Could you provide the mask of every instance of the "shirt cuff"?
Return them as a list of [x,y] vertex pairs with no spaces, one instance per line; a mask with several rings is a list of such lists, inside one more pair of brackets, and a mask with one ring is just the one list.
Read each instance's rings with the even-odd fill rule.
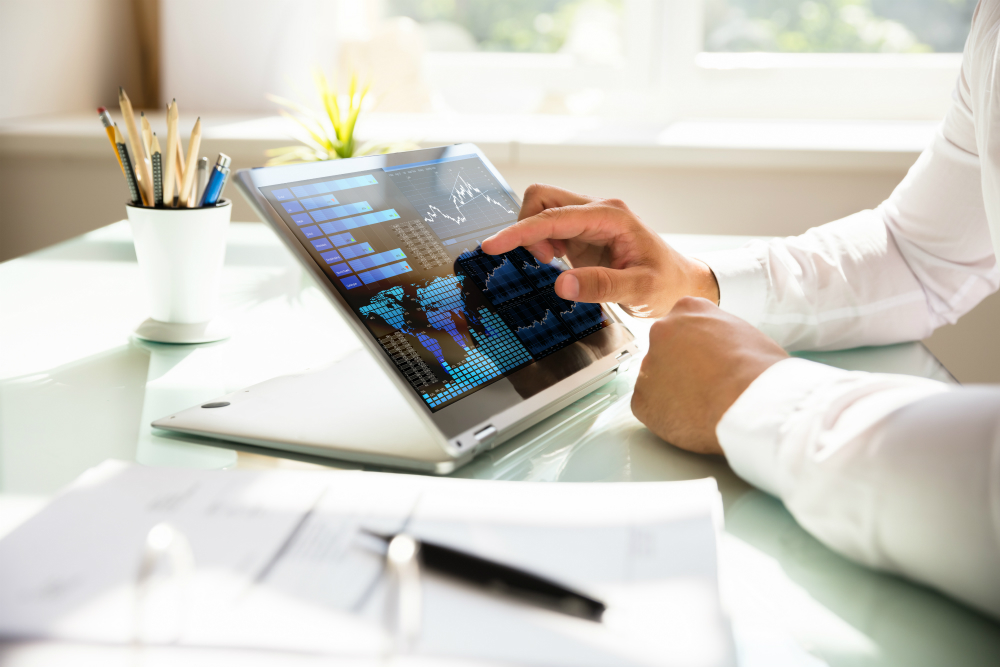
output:
[[743,319],[757,328],[763,315],[767,293],[767,280],[764,267],[751,249],[742,248],[696,254],[691,257],[707,264],[713,272],[719,287],[721,309]]
[[736,474],[751,484],[775,496],[780,497],[778,450],[782,430],[816,388],[850,372],[798,358],[789,358],[776,363],[755,379],[723,416],[716,428],[717,437],[731,467]]

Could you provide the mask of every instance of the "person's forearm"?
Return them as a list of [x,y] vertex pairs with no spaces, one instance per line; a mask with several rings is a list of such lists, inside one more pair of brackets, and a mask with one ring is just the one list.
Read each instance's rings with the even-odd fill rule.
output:
[[724,416],[716,429],[721,444],[735,472],[781,499],[803,527],[832,548],[871,567],[894,572],[927,584],[1000,619],[1000,388],[957,388],[917,378],[848,372],[794,359],[776,364],[757,379]]

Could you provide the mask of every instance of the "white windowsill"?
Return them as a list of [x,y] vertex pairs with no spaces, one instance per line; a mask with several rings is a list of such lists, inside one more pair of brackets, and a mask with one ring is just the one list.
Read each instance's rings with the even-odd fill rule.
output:
[[[515,165],[691,167],[885,171],[907,169],[929,142],[939,123],[919,121],[837,121],[683,120],[666,123],[650,123],[575,116],[452,116],[425,114],[368,114],[358,124],[358,138],[385,141],[409,140],[427,146],[464,142],[476,142],[497,165]],[[107,157],[110,146],[95,114],[67,114],[0,121],[0,156],[16,156],[79,158]],[[239,166],[264,164],[263,150],[292,143],[284,120],[277,117],[209,114],[202,117],[205,152],[221,150],[231,154]],[[151,114],[154,131],[166,133],[162,114]],[[189,113],[181,126],[189,127],[194,115]]]

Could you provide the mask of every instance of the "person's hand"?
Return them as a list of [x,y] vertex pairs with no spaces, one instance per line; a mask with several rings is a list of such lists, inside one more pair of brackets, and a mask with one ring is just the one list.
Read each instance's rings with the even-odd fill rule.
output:
[[787,353],[771,339],[745,321],[723,311],[705,299],[681,298],[667,316],[654,323],[651,329],[649,350],[642,362],[631,403],[634,415],[654,433],[677,447],[699,453],[722,454],[716,434],[716,427],[725,413],[754,380],[772,365],[788,357]]
[[566,300],[596,303],[615,302],[631,315],[642,317],[658,317],[666,314],[680,297],[690,295],[704,297],[717,303],[719,299],[718,285],[710,268],[702,262],[686,257],[669,246],[619,200],[588,197],[550,186],[532,185],[526,191],[518,222],[484,241],[481,248],[488,254],[502,254],[522,245],[541,262],[549,262],[555,257],[565,257],[573,268],[561,274],[555,284],[556,294]]

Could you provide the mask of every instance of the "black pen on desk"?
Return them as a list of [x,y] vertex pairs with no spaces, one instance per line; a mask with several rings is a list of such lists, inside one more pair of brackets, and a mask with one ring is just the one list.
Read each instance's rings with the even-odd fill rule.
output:
[[118,153],[126,179],[133,205],[141,205],[142,202],[133,168],[123,136],[115,123],[114,129],[115,133],[115,141]]
[[[607,607],[601,601],[539,575],[446,546],[420,540],[407,536],[415,542],[420,563],[429,570],[479,586],[489,591],[508,595],[547,609],[599,623]],[[398,535],[386,535],[363,530],[367,534],[390,543]]]
[[218,202],[230,171],[231,157],[221,152],[211,173],[203,196],[198,206],[213,206]]
[[151,154],[152,170],[154,190],[154,206],[159,207],[163,206],[163,165],[161,149],[155,132],[153,132],[151,140]]

